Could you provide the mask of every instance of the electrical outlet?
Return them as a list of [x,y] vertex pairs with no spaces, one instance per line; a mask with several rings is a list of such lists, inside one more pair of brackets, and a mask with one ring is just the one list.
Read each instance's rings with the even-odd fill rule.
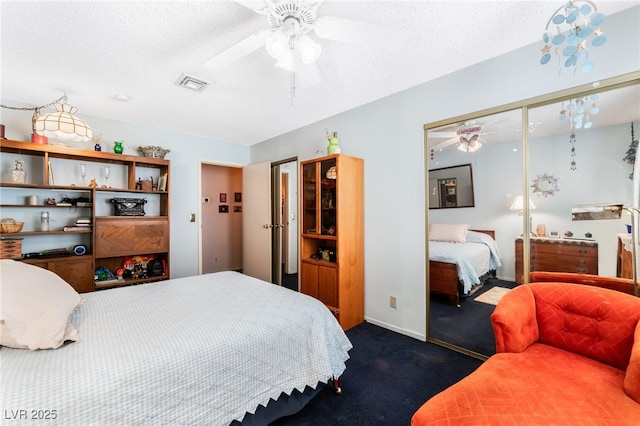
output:
[[389,303],[390,303],[390,307],[396,309],[397,307],[397,298],[394,296],[390,296]]

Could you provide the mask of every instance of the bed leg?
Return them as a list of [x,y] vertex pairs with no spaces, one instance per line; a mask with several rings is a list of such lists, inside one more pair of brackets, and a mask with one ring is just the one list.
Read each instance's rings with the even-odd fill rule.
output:
[[334,391],[337,395],[341,395],[342,394],[342,390],[340,386],[339,385],[339,378],[335,377],[331,377],[333,378],[331,379],[334,390]]
[[459,299],[459,294],[454,294],[456,295],[449,295],[448,297],[451,303],[455,305],[458,308],[462,307],[461,306]]

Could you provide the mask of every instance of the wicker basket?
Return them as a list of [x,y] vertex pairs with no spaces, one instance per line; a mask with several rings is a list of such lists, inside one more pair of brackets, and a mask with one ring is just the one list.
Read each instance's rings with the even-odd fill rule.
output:
[[170,149],[166,149],[159,146],[146,146],[144,147],[139,147],[138,150],[144,157],[160,158],[164,159],[165,155],[170,152]]
[[24,225],[24,222],[17,222],[12,218],[3,218],[0,223],[0,233],[17,233],[21,231]]

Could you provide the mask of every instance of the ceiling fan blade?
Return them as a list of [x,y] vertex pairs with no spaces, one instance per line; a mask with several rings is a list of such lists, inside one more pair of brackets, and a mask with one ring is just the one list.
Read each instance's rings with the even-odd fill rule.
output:
[[428,131],[427,135],[429,139],[442,139],[455,137],[458,134],[454,131],[450,131],[448,132],[442,131]]
[[316,19],[314,30],[316,35],[321,38],[338,41],[356,44],[393,49],[398,47],[407,36],[406,31],[398,28],[374,24],[342,18],[323,16]]
[[262,0],[233,0],[234,2],[239,4],[257,13],[264,14],[267,9],[267,7],[264,1]]
[[226,49],[203,63],[202,66],[215,70],[220,70],[227,67],[265,45],[265,42],[271,33],[271,30],[261,30],[252,34],[246,38]]
[[446,140],[441,142],[429,143],[429,149],[438,150],[442,150],[450,146],[459,143],[459,137],[455,136],[455,135]]

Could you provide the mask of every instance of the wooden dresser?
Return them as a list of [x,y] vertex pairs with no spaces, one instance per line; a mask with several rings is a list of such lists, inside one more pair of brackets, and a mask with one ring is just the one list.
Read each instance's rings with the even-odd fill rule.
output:
[[[593,274],[598,275],[598,242],[591,240],[577,240],[550,238],[530,238],[530,271],[539,271],[567,272]],[[523,238],[517,238],[515,244],[516,266],[515,264],[516,283],[520,285],[523,281]]]

